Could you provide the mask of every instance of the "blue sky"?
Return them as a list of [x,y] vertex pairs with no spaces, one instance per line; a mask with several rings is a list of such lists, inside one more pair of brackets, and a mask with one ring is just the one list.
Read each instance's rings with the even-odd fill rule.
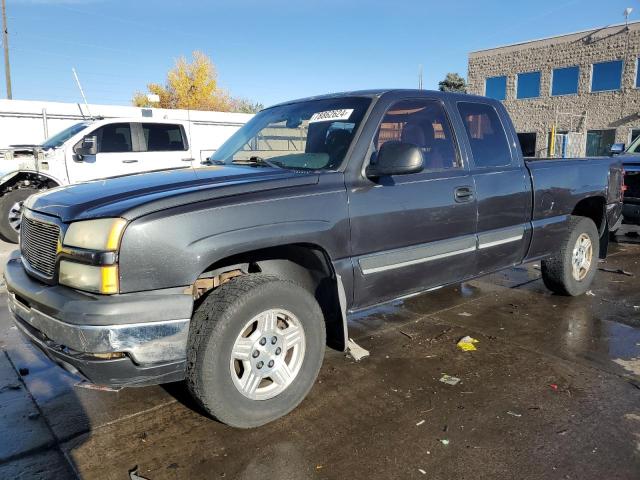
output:
[[[220,84],[232,93],[267,105],[288,99],[335,91],[383,87],[416,87],[418,64],[423,64],[425,88],[434,88],[449,70],[466,75],[467,52],[493,46],[622,22],[622,12],[627,5],[636,8],[629,19],[640,19],[640,2],[633,0],[543,0],[520,2],[470,0],[448,1],[414,0],[374,1],[346,0],[234,0],[226,1],[186,0],[7,0],[10,37],[13,98],[59,101],[81,101],[70,70],[76,67],[90,103],[129,104],[133,91],[142,90],[151,81],[162,82],[176,58],[199,49],[211,56],[218,68]],[[3,73],[0,82],[0,96],[5,94]]]

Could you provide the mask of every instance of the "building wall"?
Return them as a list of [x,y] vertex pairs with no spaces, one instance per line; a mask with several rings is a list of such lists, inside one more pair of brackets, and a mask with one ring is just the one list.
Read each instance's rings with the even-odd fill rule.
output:
[[[616,129],[616,142],[629,143],[632,128],[640,128],[640,89],[635,88],[637,60],[640,55],[640,22],[633,22],[627,27],[621,25],[469,53],[468,84],[470,93],[484,95],[486,77],[507,75],[507,90],[504,104],[510,113],[518,132],[536,132],[536,156],[547,156],[549,133],[556,118],[558,130],[578,131]],[[593,63],[624,59],[622,85],[620,91],[591,93],[591,67]],[[553,68],[576,66],[580,67],[578,95],[551,96],[551,78]],[[540,97],[532,99],[516,99],[516,87],[517,73],[541,71]]]

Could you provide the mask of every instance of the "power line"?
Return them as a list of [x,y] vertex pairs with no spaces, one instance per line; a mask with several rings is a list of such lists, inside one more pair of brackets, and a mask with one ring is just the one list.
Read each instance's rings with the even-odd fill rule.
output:
[[[57,5],[57,9],[62,9],[84,16],[94,16],[104,20],[110,20],[137,27],[138,30],[145,30],[148,32],[158,34],[156,33],[166,34],[166,30],[163,28],[158,26],[150,25],[148,21],[138,20],[134,18],[117,16],[109,14],[104,14],[102,11],[98,13],[63,5]],[[204,34],[199,34],[189,31],[187,32],[181,32],[181,37],[190,37],[195,39],[211,41],[211,36]]]

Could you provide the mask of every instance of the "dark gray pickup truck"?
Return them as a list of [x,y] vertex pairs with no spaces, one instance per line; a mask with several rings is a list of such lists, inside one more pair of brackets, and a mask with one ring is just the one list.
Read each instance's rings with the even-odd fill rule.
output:
[[580,295],[589,288],[597,269],[597,258],[605,255],[609,232],[621,218],[622,169],[615,157],[524,163],[512,123],[500,102],[473,96],[409,90],[381,90],[336,94],[285,103],[261,111],[216,152],[209,167],[142,174],[63,187],[30,197],[25,203],[19,249],[7,263],[5,273],[10,308],[21,331],[61,366],[99,384],[133,386],[183,380],[208,414],[237,427],[254,427],[273,420],[294,409],[311,389],[320,368],[326,345],[348,350],[347,317],[351,312],[530,261],[542,261],[543,282],[557,294]]

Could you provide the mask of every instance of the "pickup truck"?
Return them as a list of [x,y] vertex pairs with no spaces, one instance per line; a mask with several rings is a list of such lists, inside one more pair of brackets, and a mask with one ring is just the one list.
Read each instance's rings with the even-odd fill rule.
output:
[[0,238],[17,244],[21,218],[22,203],[32,194],[58,186],[122,175],[173,168],[198,167],[201,161],[200,152],[212,153],[219,144],[215,139],[222,134],[225,139],[229,136],[223,126],[220,132],[211,132],[216,129],[209,127],[206,149],[191,136],[192,125],[188,122],[149,118],[115,118],[86,120],[70,126],[46,140],[40,145],[18,145],[6,151],[0,161]]
[[4,269],[10,309],[19,329],[57,363],[97,384],[132,387],[186,379],[190,392],[208,414],[232,426],[247,428],[267,423],[293,410],[311,389],[322,363],[325,346],[349,350],[347,317],[352,312],[531,261],[541,261],[544,284],[556,294],[576,296],[586,292],[596,274],[598,258],[605,256],[609,231],[620,221],[623,171],[617,158],[602,158],[524,162],[512,124],[504,107],[496,100],[460,94],[414,90],[374,90],[322,96],[280,104],[258,113],[211,156],[209,167],[142,174],[63,187],[30,197],[25,203],[19,251],[14,252]]

